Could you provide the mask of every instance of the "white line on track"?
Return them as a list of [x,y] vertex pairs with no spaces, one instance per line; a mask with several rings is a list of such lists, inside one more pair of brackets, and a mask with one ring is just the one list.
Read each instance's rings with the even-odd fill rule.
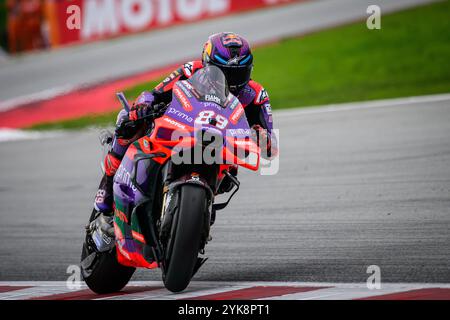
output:
[[14,129],[4,128],[0,128],[0,143],[3,142],[23,140],[40,140],[40,139],[56,137],[61,136],[65,131],[33,131]]

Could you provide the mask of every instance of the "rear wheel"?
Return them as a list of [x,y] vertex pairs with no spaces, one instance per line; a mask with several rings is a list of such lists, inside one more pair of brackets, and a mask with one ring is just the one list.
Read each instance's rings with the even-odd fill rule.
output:
[[[90,236],[87,234],[85,242],[83,245],[81,257],[81,270],[85,282],[90,289],[96,293],[100,294],[116,292],[121,290],[129,281],[135,270],[135,268],[121,265],[117,260],[115,248],[106,252],[96,252],[93,247],[95,245],[89,241]],[[91,215],[90,222],[91,222],[97,217],[94,213]]]
[[110,252],[104,253],[97,253],[96,261],[92,271],[84,280],[89,288],[96,293],[100,294],[116,292],[124,288],[129,281],[135,270],[134,268],[124,266],[118,263],[115,250],[114,249]]
[[166,272],[163,279],[166,288],[173,292],[179,292],[183,290],[188,286],[193,274],[194,268],[196,264],[202,238],[207,204],[207,199],[206,190],[201,187],[190,185],[183,185],[180,189],[180,204],[173,220],[176,225],[173,226],[172,231],[168,245],[169,255],[166,259]]

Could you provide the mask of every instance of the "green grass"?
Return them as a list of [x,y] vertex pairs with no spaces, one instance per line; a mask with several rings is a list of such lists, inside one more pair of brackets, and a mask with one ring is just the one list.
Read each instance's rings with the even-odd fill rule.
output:
[[[254,51],[255,63],[253,78],[265,86],[269,93],[273,109],[325,104],[450,92],[450,1],[444,2],[420,7],[389,15],[382,15],[381,30],[368,30],[364,21],[312,34],[299,38],[288,39],[266,47],[258,48]],[[60,127],[79,127],[95,123],[95,118],[87,117],[62,123]],[[150,82],[125,90],[128,97],[135,97],[143,90],[153,88],[158,82]],[[107,123],[105,116],[100,116],[101,123]],[[110,115],[110,123],[114,122],[115,115]]]
[[154,81],[147,82],[137,85],[137,86],[126,89],[124,92],[127,98],[131,98],[134,99],[138,97],[140,93],[141,93],[146,90],[150,91],[160,83],[166,76],[165,74],[165,76],[158,79]]
[[291,39],[255,52],[255,67],[254,78],[264,84],[268,90],[274,109],[376,99],[450,92],[450,1],[445,2],[406,11],[382,17],[382,30],[368,30],[363,22],[318,33],[297,39]]

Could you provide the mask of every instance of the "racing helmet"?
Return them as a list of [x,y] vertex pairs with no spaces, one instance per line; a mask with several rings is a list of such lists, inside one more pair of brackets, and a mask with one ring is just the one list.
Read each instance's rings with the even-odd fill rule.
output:
[[249,82],[253,66],[253,56],[248,41],[242,37],[235,33],[229,32],[223,32],[209,36],[209,37],[203,48],[202,61],[204,66],[210,65],[214,65],[220,68],[225,75],[229,88],[232,93],[237,94]]

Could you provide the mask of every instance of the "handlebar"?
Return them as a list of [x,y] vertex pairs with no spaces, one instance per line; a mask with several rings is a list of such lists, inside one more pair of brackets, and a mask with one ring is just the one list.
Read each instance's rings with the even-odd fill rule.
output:
[[144,121],[151,120],[151,121],[159,117],[164,113],[168,106],[169,105],[167,105],[152,113],[140,118],[136,120],[131,120],[127,119],[123,121],[122,122],[116,129],[115,131],[115,135],[120,138],[124,138],[130,135],[131,132],[135,132],[138,130],[136,130]]
[[[117,137],[122,138],[120,137],[126,138],[125,137],[130,135],[132,132],[136,132],[137,127],[144,121],[149,120],[153,120],[163,114],[169,105],[170,104],[166,104],[150,114],[147,115],[136,120],[132,120],[126,119],[117,127],[115,132]],[[116,95],[122,106],[125,111],[130,112],[131,108],[123,92],[117,92]]]

